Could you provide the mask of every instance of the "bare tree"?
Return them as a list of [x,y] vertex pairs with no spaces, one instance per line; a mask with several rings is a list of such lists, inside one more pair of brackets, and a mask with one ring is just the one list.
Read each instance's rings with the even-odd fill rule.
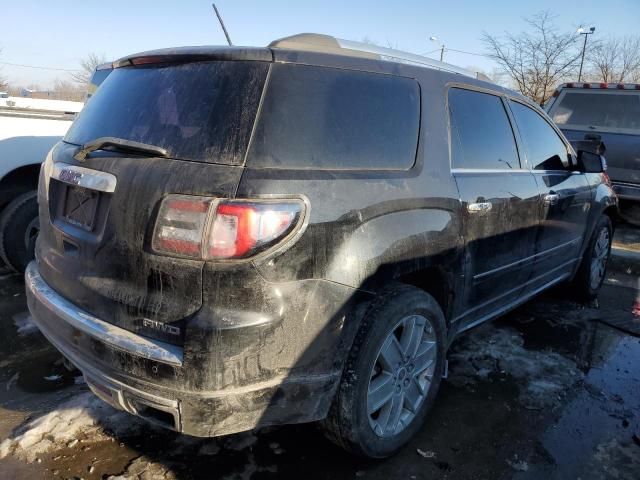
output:
[[590,49],[588,60],[592,67],[589,77],[596,81],[611,83],[636,82],[640,79],[640,37],[634,36],[628,36],[620,38],[611,37],[603,41],[597,43]]
[[516,89],[540,104],[544,103],[552,94],[557,84],[570,77],[577,67],[582,51],[578,48],[579,36],[572,32],[563,33],[558,31],[553,24],[553,16],[546,10],[531,17],[524,19],[532,31],[517,34],[505,33],[504,37],[495,36],[484,32],[482,39],[486,47],[488,56],[493,59],[502,67],[513,82]]
[[88,84],[95,69],[99,65],[106,62],[106,58],[104,54],[89,53],[86,58],[80,61],[81,68],[82,69],[76,72],[71,72],[70,75],[74,81],[84,85]]
[[[8,88],[8,82],[6,78],[2,73],[2,71],[0,68],[0,89],[4,89],[3,90]],[[0,53],[1,55],[2,51],[0,48]]]
[[59,79],[54,80],[53,95],[56,99],[61,100],[80,101],[84,101],[86,93],[86,89],[83,85],[79,85],[73,82]]

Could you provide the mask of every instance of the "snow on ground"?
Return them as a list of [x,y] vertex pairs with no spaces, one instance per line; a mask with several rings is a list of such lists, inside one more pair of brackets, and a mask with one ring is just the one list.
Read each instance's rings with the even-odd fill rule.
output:
[[554,352],[548,351],[529,350],[523,347],[524,341],[520,333],[513,329],[502,327],[498,329],[490,323],[466,334],[460,345],[449,354],[450,370],[449,382],[458,387],[473,385],[479,381],[488,380],[495,376],[509,376],[517,381],[520,389],[520,401],[526,408],[539,409],[557,404],[559,395],[585,377],[574,362]]
[[638,472],[640,472],[640,457],[637,452],[638,448],[640,444],[636,444],[631,440],[624,442],[614,438],[596,446],[596,452],[590,463],[593,467],[595,473],[603,471],[609,476],[606,478],[612,478],[624,480],[634,480],[638,478]]
[[0,444],[0,459],[12,454],[32,463],[40,454],[55,449],[76,446],[80,437],[84,440],[99,440],[107,437],[104,432],[105,428],[122,435],[136,432],[141,425],[141,421],[127,413],[115,409],[96,397],[90,391],[80,394],[71,400],[60,405],[54,410],[22,426],[12,435]]
[[36,325],[33,321],[31,316],[29,312],[25,311],[13,315],[12,317],[15,327],[16,325],[18,335],[25,336],[38,331],[38,327]]

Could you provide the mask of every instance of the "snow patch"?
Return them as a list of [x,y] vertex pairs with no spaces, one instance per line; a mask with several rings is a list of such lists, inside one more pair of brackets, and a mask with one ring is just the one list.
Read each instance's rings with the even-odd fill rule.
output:
[[28,311],[15,314],[12,317],[15,327],[16,325],[18,336],[26,336],[38,331],[38,327],[36,325],[33,321],[30,313]]
[[12,454],[29,462],[35,461],[38,455],[51,450],[68,447],[81,436],[86,439],[99,440],[108,438],[104,432],[105,428],[120,435],[125,435],[137,432],[142,422],[124,411],[117,410],[96,397],[90,391],[79,395],[71,400],[60,405],[54,410],[22,426],[9,438],[0,443],[0,459]]
[[131,480],[141,478],[155,480],[172,480],[176,479],[175,474],[170,470],[170,466],[155,462],[144,456],[142,456],[135,459],[127,466],[125,471],[119,475],[107,477],[107,480]]
[[608,441],[600,443],[596,448],[591,464],[595,469],[602,470],[611,478],[615,478],[623,480],[635,480],[638,478],[637,474],[640,470],[640,449],[631,441],[627,439],[621,440],[614,438]]
[[558,395],[584,378],[584,374],[578,369],[575,362],[554,352],[548,351],[529,350],[524,347],[524,341],[520,333],[511,328],[497,328],[490,323],[466,334],[449,356],[450,364],[450,375],[448,381],[458,387],[473,385],[480,381],[485,381],[499,375],[512,377],[517,381],[520,388],[520,401],[526,408],[539,409],[554,405],[558,402]]

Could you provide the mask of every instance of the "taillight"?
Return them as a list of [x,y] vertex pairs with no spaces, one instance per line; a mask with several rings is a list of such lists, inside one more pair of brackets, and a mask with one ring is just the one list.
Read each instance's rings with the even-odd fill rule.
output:
[[164,199],[161,205],[156,222],[152,243],[153,250],[160,252],[196,258],[200,258],[202,251],[202,242],[212,198],[204,197],[172,195]]
[[159,253],[209,260],[218,259],[236,259],[250,257],[266,250],[288,239],[301,223],[305,206],[304,202],[298,199],[258,200],[227,200],[193,196],[171,195],[164,199],[160,208],[153,235],[152,246],[153,250]]

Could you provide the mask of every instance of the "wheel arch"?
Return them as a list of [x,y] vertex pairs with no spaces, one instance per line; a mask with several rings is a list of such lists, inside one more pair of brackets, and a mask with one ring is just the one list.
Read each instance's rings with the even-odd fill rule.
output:
[[36,163],[21,166],[10,171],[0,179],[0,209],[5,207],[9,202],[19,195],[28,191],[37,189],[38,182],[41,165],[40,163]]

